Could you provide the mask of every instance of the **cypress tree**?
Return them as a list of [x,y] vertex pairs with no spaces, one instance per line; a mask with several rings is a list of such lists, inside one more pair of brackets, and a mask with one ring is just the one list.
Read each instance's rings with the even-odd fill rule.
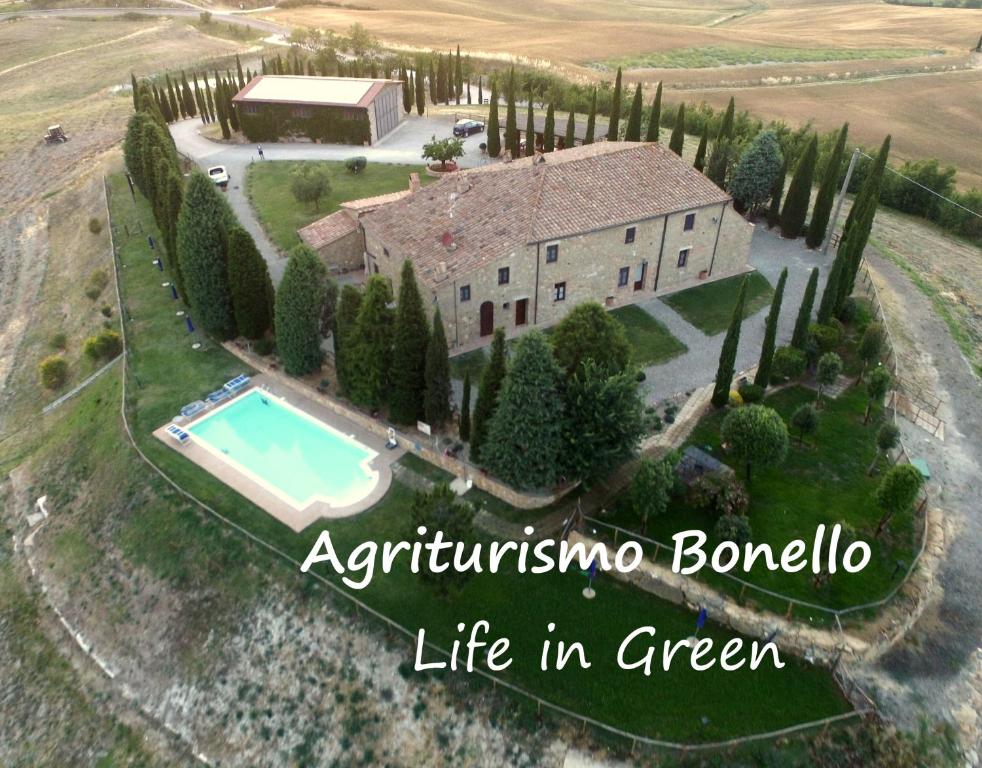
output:
[[801,235],[808,209],[817,154],[817,137],[813,135],[806,147],[796,166],[781,213],[780,223],[783,237],[795,239]]
[[646,141],[651,142],[655,142],[659,141],[662,95],[662,82],[659,81],[654,99],[649,112],[649,117],[646,137]]
[[[479,75],[478,80],[478,104],[484,104],[483,89],[483,77]],[[470,86],[468,86],[468,95],[470,92]]]
[[670,138],[669,149],[681,157],[682,154],[685,135],[685,104],[681,103],[676,114],[675,124]]
[[422,298],[419,291],[411,259],[405,259],[402,267],[398,300],[395,319],[392,366],[396,374],[393,378],[389,403],[391,420],[398,424],[412,424],[424,416],[423,402],[425,379],[426,352],[429,335],[428,324]]
[[375,410],[381,407],[388,393],[393,331],[393,312],[389,307],[392,297],[389,281],[380,275],[371,275],[366,282],[352,343],[346,351],[346,356],[350,353],[349,383],[350,387],[349,395],[354,402],[364,407]]
[[433,330],[426,348],[424,410],[427,423],[436,427],[444,425],[450,417],[451,382],[449,364],[447,342],[439,306],[434,309]]
[[712,403],[717,407],[723,407],[728,403],[730,390],[735,370],[735,365],[743,317],[747,288],[747,278],[744,277],[725,338],[722,346],[712,399]]
[[399,76],[402,81],[402,87],[403,105],[404,111],[408,114],[412,112],[414,99],[411,89],[411,82],[405,67],[400,64],[400,69]]
[[165,122],[169,124],[175,120],[175,116],[171,107],[170,102],[165,93],[163,93],[154,85],[154,92],[155,98],[159,111]]
[[639,82],[636,87],[631,107],[625,132],[625,141],[640,141],[641,137],[642,97],[642,88]]
[[321,345],[320,322],[325,294],[326,268],[318,256],[306,245],[301,244],[294,247],[290,252],[285,270],[275,298],[275,323],[277,351],[285,371],[290,375],[299,376],[319,370],[323,360]]
[[838,182],[849,125],[847,121],[841,128],[835,145],[826,167],[813,210],[806,237],[806,245],[810,248],[818,248],[824,240]]
[[532,101],[532,92],[530,87],[528,94],[528,105],[526,127],[525,150],[525,156],[529,157],[534,156],[536,144],[536,134],[534,126],[534,117]]
[[424,115],[426,94],[424,85],[421,65],[418,61],[415,71],[415,101],[417,114],[420,116]]
[[482,458],[490,470],[507,483],[520,489],[553,487],[564,470],[565,408],[562,396],[563,374],[554,358],[548,341],[541,331],[533,330],[519,338],[515,346],[512,362],[498,397],[498,404],[489,426],[488,438],[481,450]]
[[261,57],[261,74],[265,75],[268,74],[267,64],[264,57]]
[[208,122],[207,106],[204,100],[204,96],[202,91],[200,88],[197,76],[194,72],[192,76],[194,94],[194,98],[200,118],[203,124],[207,124]]
[[407,114],[411,114],[415,105],[416,100],[415,79],[413,75],[407,70],[406,70],[405,74],[407,82],[407,88],[409,96],[408,101]]
[[469,77],[466,82],[466,86],[465,90],[467,103],[470,106],[472,102],[471,87],[471,82]]
[[[373,80],[378,78],[378,64],[373,58],[370,63],[370,76]],[[308,74],[312,74],[312,72],[308,72]]]
[[493,158],[498,157],[501,153],[501,140],[498,113],[498,99],[496,79],[492,78],[489,111],[489,116],[487,126],[487,143],[489,155]]
[[205,330],[223,340],[231,337],[236,330],[228,279],[225,228],[232,214],[211,181],[203,172],[196,170],[189,177],[177,226],[177,255],[189,304],[197,324]]
[[511,154],[512,159],[517,159],[519,156],[519,144],[517,130],[517,120],[515,98],[514,70],[511,71],[507,97],[505,138],[506,144],[506,148]]
[[847,258],[840,249],[832,263],[817,314],[816,321],[824,325],[828,324],[837,310],[843,277],[847,262]]
[[772,184],[769,204],[766,216],[768,228],[772,228],[778,224],[780,220],[780,212],[786,180],[788,165],[788,157],[784,152],[781,167]]
[[543,145],[544,152],[551,152],[555,150],[555,116],[554,105],[550,103],[547,109],[547,113],[545,121]]
[[483,371],[480,379],[477,398],[472,418],[470,458],[475,463],[481,463],[481,452],[483,445],[487,439],[489,422],[497,406],[497,399],[506,371],[505,335],[502,328],[495,329],[490,349],[489,361]]
[[735,102],[733,97],[731,97],[721,123],[719,132],[717,138],[731,139],[733,135],[735,112]]
[[231,129],[230,131],[228,116],[225,110],[225,101],[223,91],[222,83],[216,72],[215,78],[216,82],[214,97],[216,111],[223,139],[227,139],[231,138]]
[[251,339],[261,338],[272,325],[273,289],[265,260],[259,252],[252,237],[241,226],[235,225],[228,230],[228,260],[229,284],[236,325],[239,335]]
[[590,109],[588,116],[584,142],[585,145],[594,143],[595,137],[597,102],[597,90],[595,87],[591,99]]
[[698,172],[703,172],[705,165],[706,155],[708,143],[708,122],[704,123],[703,130],[694,160],[694,167]]
[[460,52],[460,47],[458,43],[456,51],[455,67],[454,74],[454,91],[456,99],[456,104],[460,106],[461,100],[461,96],[463,92],[463,71]]
[[607,136],[607,141],[615,141],[619,139],[619,125],[622,97],[622,71],[618,66],[612,98],[611,110]]
[[140,107],[138,101],[138,85],[134,74],[131,71],[131,86],[132,96],[134,111],[139,111]]
[[469,441],[470,437],[470,427],[471,423],[470,414],[471,385],[470,380],[470,370],[465,370],[463,385],[459,423],[459,431],[460,439],[465,442]]
[[735,103],[733,98],[731,97],[721,122],[719,130],[710,155],[706,175],[716,183],[720,188],[724,187],[732,150],[731,146],[735,111]]
[[792,335],[791,346],[804,352],[808,337],[808,329],[811,322],[811,316],[818,283],[819,270],[816,266],[811,271],[801,303]]
[[224,88],[224,94],[226,101],[226,112],[228,116],[231,129],[237,132],[241,129],[238,119],[237,110],[232,101],[233,96],[230,77]]
[[572,109],[569,113],[566,126],[564,138],[564,148],[571,148],[575,146],[575,114]]
[[238,82],[239,90],[241,90],[245,87],[246,83],[240,59],[237,53],[235,57],[236,64],[237,78]]
[[357,321],[362,302],[362,296],[359,290],[352,284],[346,284],[342,287],[337,311],[335,314],[333,338],[335,355],[335,369],[340,391],[348,397],[350,391],[351,356],[350,352],[356,341]]
[[788,271],[786,266],[782,271],[772,299],[771,306],[767,317],[764,337],[757,372],[753,383],[765,389],[769,383],[776,343],[778,323]]
[[184,182],[179,170],[174,167],[168,167],[163,185],[163,194],[166,200],[166,226],[162,229],[165,251],[170,255],[169,266],[175,285],[182,300],[188,301],[178,258],[177,237],[177,227],[184,194]]
[[433,59],[431,54],[429,61],[429,94],[431,103],[436,104],[438,103],[437,94],[437,78],[436,71],[434,67]]
[[210,122],[215,122],[218,118],[216,105],[207,73],[204,74],[205,88],[205,95],[209,114]]
[[194,95],[188,82],[186,75],[182,72],[182,93],[186,106],[189,117],[193,117],[197,116],[197,107]]
[[446,103],[448,92],[447,89],[447,72],[445,63],[442,55],[438,54],[436,69],[436,103]]
[[184,116],[181,111],[181,107],[179,103],[174,90],[174,86],[169,74],[165,74],[165,79],[166,85],[165,92],[169,108],[174,120]]

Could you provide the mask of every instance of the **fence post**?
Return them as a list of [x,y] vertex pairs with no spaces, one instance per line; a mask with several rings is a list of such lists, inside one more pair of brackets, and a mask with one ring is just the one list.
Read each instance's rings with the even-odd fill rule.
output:
[[655,549],[654,553],[652,557],[652,562],[655,562],[659,553],[660,549],[660,543],[656,543]]
[[786,619],[790,620],[791,616],[792,616],[793,606],[793,601],[789,600],[788,604],[788,608],[786,614]]

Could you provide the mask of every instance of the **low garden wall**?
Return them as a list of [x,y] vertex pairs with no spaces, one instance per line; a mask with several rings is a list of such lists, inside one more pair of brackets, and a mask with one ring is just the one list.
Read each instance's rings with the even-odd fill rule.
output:
[[314,400],[363,428],[385,438],[390,428],[395,431],[396,440],[404,448],[457,477],[469,478],[476,487],[515,507],[525,509],[535,509],[553,504],[565,495],[573,486],[566,486],[554,492],[546,493],[534,493],[518,491],[485,473],[471,464],[446,455],[426,443],[434,439],[415,430],[404,432],[312,387],[301,380],[288,375],[281,370],[274,368],[264,359],[246,351],[233,342],[227,342],[222,345],[231,353],[251,367],[299,393]]

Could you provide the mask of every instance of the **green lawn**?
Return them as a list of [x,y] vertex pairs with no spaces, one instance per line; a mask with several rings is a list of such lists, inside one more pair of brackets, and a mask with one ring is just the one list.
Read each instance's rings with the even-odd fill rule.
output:
[[[799,599],[834,608],[863,604],[884,597],[901,577],[894,572],[898,560],[909,564],[917,549],[913,513],[896,517],[880,540],[872,537],[880,514],[873,497],[881,475],[870,477],[865,473],[875,453],[874,440],[881,418],[875,418],[865,427],[862,422],[866,400],[864,389],[855,387],[825,405],[821,411],[819,432],[801,447],[794,438],[785,462],[778,467],[757,470],[749,487],[750,505],[748,512],[753,529],[753,543],[768,543],[778,551],[795,538],[812,539],[817,525],[844,522],[856,528],[860,538],[870,543],[873,554],[870,564],[858,574],[838,573],[824,586],[814,587],[811,571],[793,574],[756,568],[748,575],[736,574],[750,582]],[[716,518],[711,512],[693,508],[680,499],[674,502],[665,516],[649,521],[647,536],[670,544],[673,533],[696,527],[708,533],[710,547],[715,541],[712,532]],[[726,411],[710,413],[699,422],[688,441],[727,461],[720,447],[719,429]],[[764,401],[787,421],[799,404],[814,401],[815,391],[794,386],[771,395]],[[739,585],[714,573],[711,582],[738,593]],[[636,529],[638,522],[619,511],[611,522]],[[733,465],[742,480],[743,468]]]
[[[707,335],[712,336],[726,330],[730,322],[744,274],[698,286],[666,296],[662,300]],[[754,314],[769,303],[774,290],[764,276],[755,271],[747,274],[748,285],[744,313],[745,318]]]
[[[782,671],[766,665],[755,671],[721,672],[718,666],[698,674],[678,663],[666,674],[658,666],[652,678],[616,667],[616,651],[621,639],[636,626],[656,625],[658,641],[688,636],[694,627],[694,614],[609,578],[600,578],[597,599],[587,602],[580,594],[585,582],[579,574],[520,575],[510,571],[474,576],[459,596],[442,600],[399,562],[391,574],[378,574],[371,586],[356,595],[411,630],[426,628],[427,639],[447,648],[457,638],[456,623],[489,619],[494,635],[511,638],[514,662],[504,676],[546,698],[625,730],[668,739],[703,741],[777,728],[849,710],[829,675],[823,670],[784,656],[787,665]],[[167,292],[160,288],[160,274],[146,265],[141,242],[136,239],[122,245],[124,302],[133,318],[127,327],[132,339],[131,375],[140,382],[127,402],[135,435],[142,450],[182,486],[234,522],[298,559],[303,559],[321,531],[328,528],[340,554],[367,540],[397,540],[407,537],[410,490],[397,481],[375,508],[352,518],[314,524],[297,535],[151,435],[152,430],[171,417],[182,404],[197,398],[242,369],[241,364],[213,343],[196,352]],[[168,506],[138,502],[141,513],[132,517],[130,537],[155,570],[181,571],[185,547],[213,552],[202,559],[208,562],[227,561],[226,551],[243,558],[243,540],[209,518],[203,521],[193,514],[174,515]],[[542,673],[537,664],[548,621],[558,624],[553,637],[584,642],[592,668]],[[112,177],[114,221],[119,224],[140,215],[148,232],[154,232],[148,208],[141,198],[138,210],[129,197],[124,180]],[[722,643],[734,633],[711,623],[701,634]],[[295,568],[284,566],[284,578],[295,579]],[[515,705],[528,712],[528,701],[517,697]]]
[[[632,350],[632,362],[640,368],[661,363],[687,351],[687,347],[672,335],[667,328],[643,309],[635,305],[629,305],[610,311],[611,316],[623,325]],[[486,346],[454,357],[450,359],[451,376],[456,379],[462,379],[469,370],[472,384],[477,384],[488,360]],[[507,349],[514,343],[513,339],[508,341]],[[544,331],[548,335],[552,328],[548,328]]]
[[[265,230],[275,245],[284,252],[300,243],[297,230],[337,210],[343,202],[397,191],[408,188],[409,173],[419,172],[422,185],[431,182],[433,178],[425,174],[424,166],[397,165],[369,162],[365,170],[356,175],[348,172],[341,161],[316,161],[316,164],[327,168],[331,176],[331,192],[322,199],[316,209],[312,205],[297,203],[290,190],[291,170],[298,163],[287,161],[263,161],[251,164],[246,174],[246,192]],[[358,156],[357,147],[351,149],[352,156]]]

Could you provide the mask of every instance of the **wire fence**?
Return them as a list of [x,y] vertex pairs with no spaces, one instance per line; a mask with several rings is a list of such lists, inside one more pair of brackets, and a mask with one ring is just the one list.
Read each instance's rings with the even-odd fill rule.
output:
[[[854,721],[875,713],[875,707],[865,692],[861,701],[869,704],[856,707],[855,691],[860,689],[841,666],[837,665],[832,674],[855,709],[849,712],[770,731],[725,740],[701,742],[690,744],[649,737],[618,728],[543,698],[478,666],[474,667],[472,673],[491,685],[493,690],[500,689],[534,704],[538,713],[549,712],[579,723],[583,732],[590,728],[599,733],[614,737],[629,745],[632,753],[640,746],[679,752],[713,751],[802,734],[834,725]],[[260,548],[299,569],[302,563],[291,555],[230,519],[183,488],[147,456],[136,441],[129,421],[127,389],[130,364],[129,342],[122,310],[124,305],[119,266],[119,253],[112,235],[114,287],[121,311],[120,329],[123,341],[122,392],[120,404],[120,414],[128,441],[141,460],[177,493]],[[327,578],[313,571],[308,571],[306,575],[351,605],[359,616],[363,613],[382,624],[413,645],[417,643],[417,633],[396,622],[370,606]],[[424,641],[421,646],[441,657],[452,659],[452,653],[428,641]],[[108,179],[104,178],[107,212],[109,216],[111,195]]]

